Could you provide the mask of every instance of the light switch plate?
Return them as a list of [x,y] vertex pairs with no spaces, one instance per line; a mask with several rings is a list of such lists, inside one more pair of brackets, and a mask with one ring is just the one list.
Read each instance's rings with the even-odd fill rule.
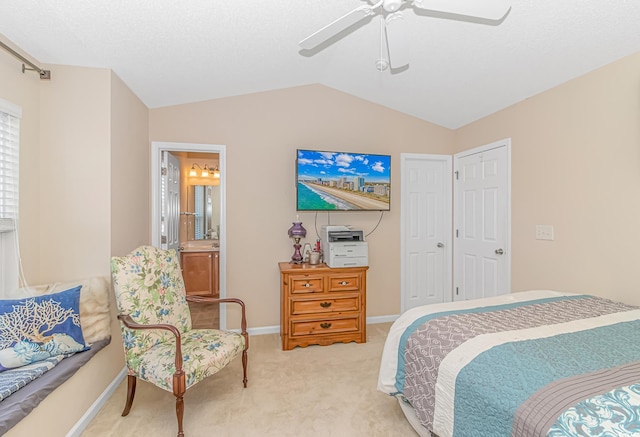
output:
[[551,225],[536,225],[535,239],[539,240],[554,240],[554,227]]

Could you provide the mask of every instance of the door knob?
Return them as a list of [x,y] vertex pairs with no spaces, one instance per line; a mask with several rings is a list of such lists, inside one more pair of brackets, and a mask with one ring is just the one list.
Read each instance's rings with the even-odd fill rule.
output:
[[504,252],[502,248],[495,250],[495,254],[500,255],[502,255]]
[[445,245],[441,242],[438,242],[437,245],[438,248],[443,248],[444,246]]

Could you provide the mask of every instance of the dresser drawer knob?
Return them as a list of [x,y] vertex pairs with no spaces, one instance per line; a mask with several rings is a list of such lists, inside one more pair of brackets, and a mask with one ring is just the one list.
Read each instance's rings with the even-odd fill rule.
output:
[[320,305],[322,308],[328,308],[333,304],[330,302],[324,302],[320,303]]
[[321,323],[320,326],[321,328],[326,329],[330,328],[332,324],[330,323]]
[[347,285],[350,283],[347,281],[342,281],[338,284],[340,285],[344,285],[342,286]]
[[304,287],[308,288],[312,286],[311,285],[308,281],[307,283],[305,283]]

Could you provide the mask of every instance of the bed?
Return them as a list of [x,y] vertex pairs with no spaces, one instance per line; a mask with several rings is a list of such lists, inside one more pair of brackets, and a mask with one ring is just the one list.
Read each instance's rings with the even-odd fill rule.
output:
[[537,290],[477,300],[429,305],[408,310],[394,322],[386,340],[381,361],[378,383],[378,390],[397,398],[403,411],[418,434],[422,436],[436,435],[440,437],[561,436],[617,436],[640,435],[640,308],[593,296]]

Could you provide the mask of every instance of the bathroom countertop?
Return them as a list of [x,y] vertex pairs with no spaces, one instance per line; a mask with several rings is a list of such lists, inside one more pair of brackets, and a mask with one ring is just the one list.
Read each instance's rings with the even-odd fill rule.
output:
[[219,242],[216,240],[198,240],[194,241],[191,241],[180,243],[181,251],[186,252],[214,252],[219,251]]
[[194,248],[189,248],[185,247],[185,248],[180,251],[183,252],[219,252],[219,247],[201,248],[196,247]]

